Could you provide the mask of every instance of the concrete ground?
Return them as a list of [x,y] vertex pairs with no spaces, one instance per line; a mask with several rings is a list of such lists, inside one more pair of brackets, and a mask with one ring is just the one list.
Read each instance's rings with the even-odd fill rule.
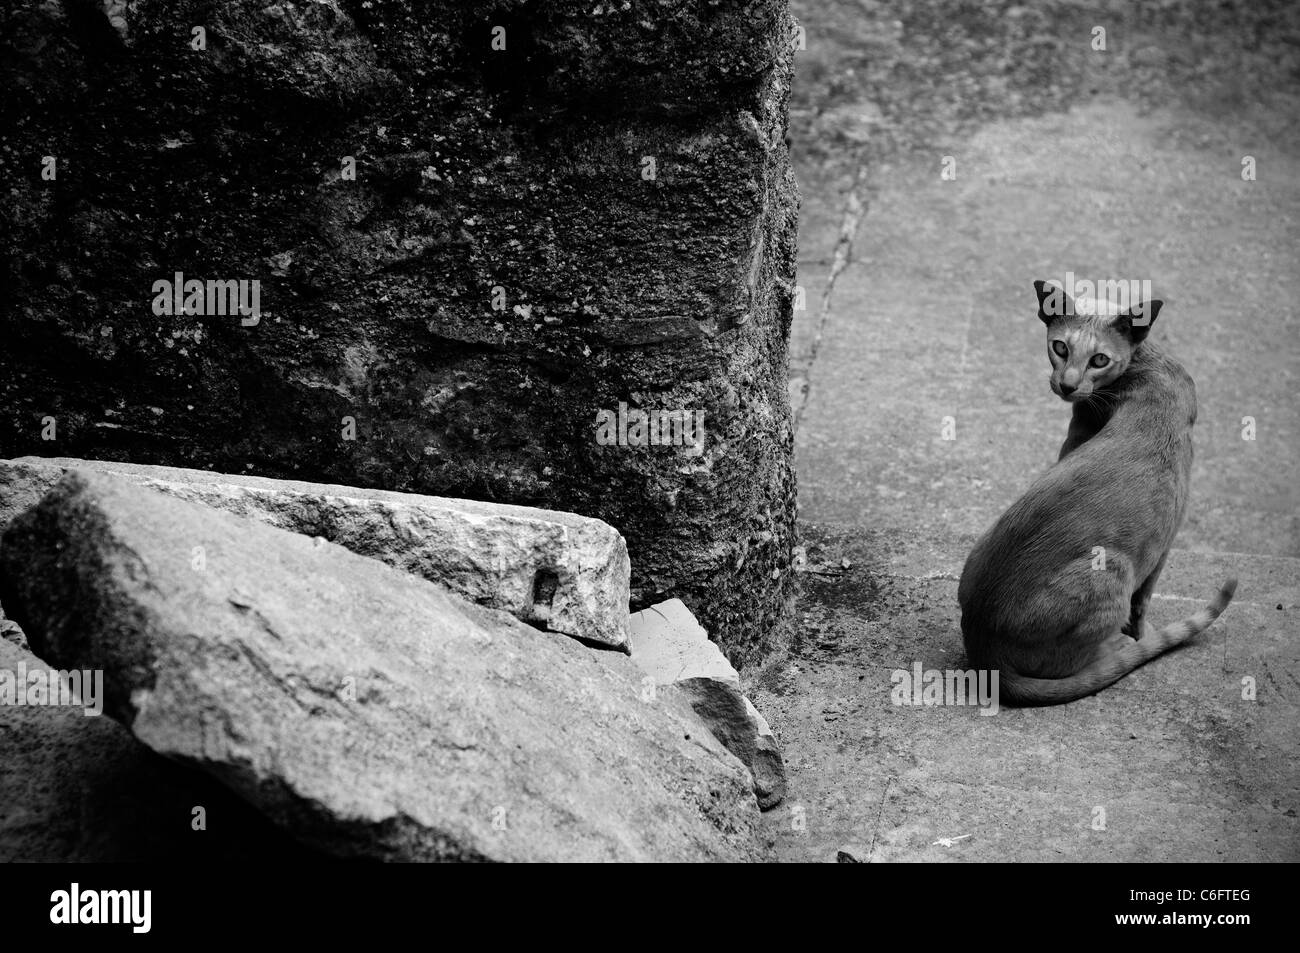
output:
[[[773,856],[786,861],[830,861],[842,846],[862,860],[1300,860],[1300,400],[1300,270],[1300,154],[1276,109],[1244,109],[1209,95],[1152,108],[1133,97],[1102,94],[1064,111],[990,118],[953,128],[931,146],[886,152],[860,148],[861,137],[822,138],[799,172],[804,192],[800,277],[809,308],[797,314],[791,347],[801,505],[808,559],[798,638],[790,652],[749,675],[752,698],[782,739],[792,780],[788,801],[765,817]],[[1031,282],[1070,271],[1079,276],[1148,278],[1166,305],[1153,332],[1196,379],[1200,406],[1191,510],[1151,608],[1157,627],[1203,607],[1229,573],[1240,578],[1236,601],[1208,633],[1091,698],[1053,709],[1003,709],[992,718],[963,707],[910,707],[891,704],[893,670],[965,668],[955,587],[974,539],[1057,457],[1069,410],[1046,386],[1049,366]],[[1255,156],[1257,181],[1240,178],[1245,155]],[[956,180],[939,176],[944,155],[956,159]],[[1256,440],[1242,440],[1243,417],[1255,418]],[[855,114],[874,118],[880,110],[864,101]],[[956,439],[942,437],[944,418],[952,418]],[[810,46],[819,14],[808,12]]]

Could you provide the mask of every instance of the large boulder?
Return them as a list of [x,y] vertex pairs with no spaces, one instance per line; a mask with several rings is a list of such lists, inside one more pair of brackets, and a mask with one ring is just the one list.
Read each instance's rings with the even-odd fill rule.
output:
[[343,857],[414,860],[740,860],[753,856],[757,816],[747,771],[705,730],[681,696],[665,691],[643,700],[638,671],[625,655],[588,648],[569,638],[528,628],[506,613],[472,605],[443,588],[332,544],[159,494],[106,474],[72,470],[32,509],[14,519],[0,541],[0,597],[40,657],[55,667],[104,670],[106,710],[152,750],[214,776],[306,845]]
[[[596,0],[328,0],[295,4],[250,0],[141,0],[125,5],[17,0],[0,5],[0,84],[8,93],[0,222],[0,457],[60,455],[202,468],[561,509],[604,519],[627,539],[636,609],[675,595],[687,601],[737,664],[778,643],[788,630],[796,502],[786,352],[794,291],[796,191],[784,137],[794,34],[786,0],[603,2]],[[699,429],[653,445],[637,411],[691,414]],[[158,282],[199,283],[202,294],[180,306]],[[213,298],[243,280],[248,315]],[[631,424],[602,434],[597,418],[627,409]]]
[[506,505],[244,476],[189,469],[70,459],[26,458],[0,462],[0,532],[16,514],[33,505],[72,467],[111,473],[171,496],[211,506],[295,532],[324,538],[350,550],[445,585],[474,602],[506,611],[533,625],[626,651],[630,570],[626,547],[619,533],[600,521],[566,513]]

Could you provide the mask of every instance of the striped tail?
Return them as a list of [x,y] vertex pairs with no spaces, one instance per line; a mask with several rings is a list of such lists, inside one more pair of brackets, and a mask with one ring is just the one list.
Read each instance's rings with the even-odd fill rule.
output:
[[1112,684],[1152,659],[1172,648],[1189,640],[1209,627],[1226,609],[1235,594],[1237,579],[1231,578],[1225,582],[1217,595],[1210,604],[1187,619],[1172,624],[1160,630],[1148,629],[1138,641],[1125,637],[1119,648],[1095,660],[1079,672],[1066,678],[1043,679],[1021,676],[1005,667],[1000,672],[1000,699],[1006,703],[1024,705],[1046,705],[1066,703],[1091,695]]

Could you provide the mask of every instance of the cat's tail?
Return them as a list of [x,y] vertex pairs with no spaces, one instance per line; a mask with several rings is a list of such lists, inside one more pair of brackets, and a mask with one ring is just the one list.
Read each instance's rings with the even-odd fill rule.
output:
[[1049,705],[1070,702],[1090,695],[1112,684],[1142,665],[1173,647],[1187,641],[1209,627],[1229,605],[1236,591],[1237,580],[1230,577],[1210,604],[1190,617],[1159,630],[1148,629],[1138,641],[1124,637],[1118,648],[1096,659],[1079,672],[1066,678],[1044,679],[1022,676],[1004,666],[1000,671],[999,699],[1006,703],[1024,705]]

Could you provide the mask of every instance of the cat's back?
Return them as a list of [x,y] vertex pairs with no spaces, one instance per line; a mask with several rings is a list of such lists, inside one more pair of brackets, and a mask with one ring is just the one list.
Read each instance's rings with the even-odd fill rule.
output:
[[1189,488],[1192,453],[1191,432],[1196,416],[1195,384],[1179,362],[1154,349],[1146,357],[1138,378],[1120,392],[1109,419],[1098,433],[1042,473],[979,540],[967,559],[959,586],[959,600],[964,606],[986,582],[1049,575],[1074,560],[1090,559],[1096,547],[1126,550],[1147,527],[1150,535],[1169,536],[1182,519]]

